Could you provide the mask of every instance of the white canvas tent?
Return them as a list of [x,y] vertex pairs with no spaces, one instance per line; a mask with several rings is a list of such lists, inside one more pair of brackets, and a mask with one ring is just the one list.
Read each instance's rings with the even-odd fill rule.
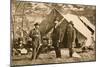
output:
[[95,27],[86,17],[82,16],[80,16],[80,18],[83,22],[84,23],[91,28],[94,32],[93,37],[95,42]]
[[95,27],[86,17],[82,16],[80,16],[80,19],[87,25],[95,31]]
[[66,14],[68,15],[63,15],[65,19],[69,22],[72,21],[74,25],[74,26],[81,34],[87,38],[91,37],[91,31],[89,31],[89,29],[80,21],[82,20],[79,20],[78,16],[71,14]]
[[[72,21],[76,30],[78,30],[78,32],[79,32],[84,36],[87,38],[85,45],[85,46],[89,47],[91,45],[92,41],[91,36],[92,38],[91,31],[83,24],[85,23],[81,23],[83,22],[78,18],[78,16],[71,14],[66,14],[68,15],[63,15],[65,19],[69,22]],[[90,26],[94,31],[95,29],[96,28],[92,25],[90,23],[87,19],[86,21],[86,19],[84,16],[85,21],[84,22],[88,24],[89,26],[90,24]]]

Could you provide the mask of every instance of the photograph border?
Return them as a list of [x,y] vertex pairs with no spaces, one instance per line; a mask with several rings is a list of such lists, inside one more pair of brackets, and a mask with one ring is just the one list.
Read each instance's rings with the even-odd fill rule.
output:
[[[12,0],[10,0],[10,65],[11,67],[16,67],[16,66],[36,66],[36,65],[53,65],[53,64],[86,63],[86,62],[96,62],[96,53],[95,53],[95,60],[92,60],[92,61],[79,61],[79,62],[46,63],[46,64],[27,64],[27,65],[24,65],[22,64],[22,65],[12,65],[12,56],[11,55],[12,55],[12,45],[11,45],[13,42],[12,42],[12,38],[11,37],[12,36],[11,29],[13,26],[11,25],[12,24],[12,5],[11,4],[12,4]],[[41,2],[41,1],[21,1],[21,2],[33,2],[33,3],[53,3],[53,4],[66,4],[66,5],[68,4],[68,5],[84,5],[84,6],[95,6],[96,7],[96,5],[87,5],[85,4],[85,5],[84,4],[71,4],[71,3],[55,3],[55,2]],[[95,33],[96,33],[96,23],[95,23]],[[96,34],[95,34],[95,44],[96,44]],[[96,52],[96,45],[95,45],[95,52]],[[96,16],[95,19],[96,19]],[[16,0],[17,1],[17,0]],[[19,0],[20,1],[20,0]],[[95,21],[96,22],[96,21]]]

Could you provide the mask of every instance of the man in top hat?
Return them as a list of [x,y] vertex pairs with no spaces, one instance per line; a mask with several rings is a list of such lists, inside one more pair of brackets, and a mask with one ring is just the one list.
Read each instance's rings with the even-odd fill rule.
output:
[[52,37],[52,41],[54,49],[56,54],[56,58],[61,58],[61,53],[59,44],[60,42],[60,27],[56,25],[59,23],[59,18],[55,18],[57,19],[54,21],[55,25],[53,29],[52,35],[51,39]]
[[37,57],[38,50],[40,45],[42,45],[41,42],[41,35],[39,29],[39,25],[40,24],[36,23],[34,24],[35,28],[33,28],[30,32],[29,36],[30,36],[31,39],[32,37],[32,48],[33,50],[31,60],[34,59],[38,58]]

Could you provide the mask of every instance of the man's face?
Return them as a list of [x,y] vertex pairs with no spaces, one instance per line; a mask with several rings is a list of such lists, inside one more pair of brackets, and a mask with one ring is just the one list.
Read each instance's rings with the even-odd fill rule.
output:
[[37,28],[39,28],[39,25],[34,26]]

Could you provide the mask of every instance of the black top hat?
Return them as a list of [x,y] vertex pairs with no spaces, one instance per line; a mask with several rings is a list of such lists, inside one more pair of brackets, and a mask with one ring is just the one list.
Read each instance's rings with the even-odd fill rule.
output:
[[35,23],[34,26],[40,25],[39,24],[39,23]]

